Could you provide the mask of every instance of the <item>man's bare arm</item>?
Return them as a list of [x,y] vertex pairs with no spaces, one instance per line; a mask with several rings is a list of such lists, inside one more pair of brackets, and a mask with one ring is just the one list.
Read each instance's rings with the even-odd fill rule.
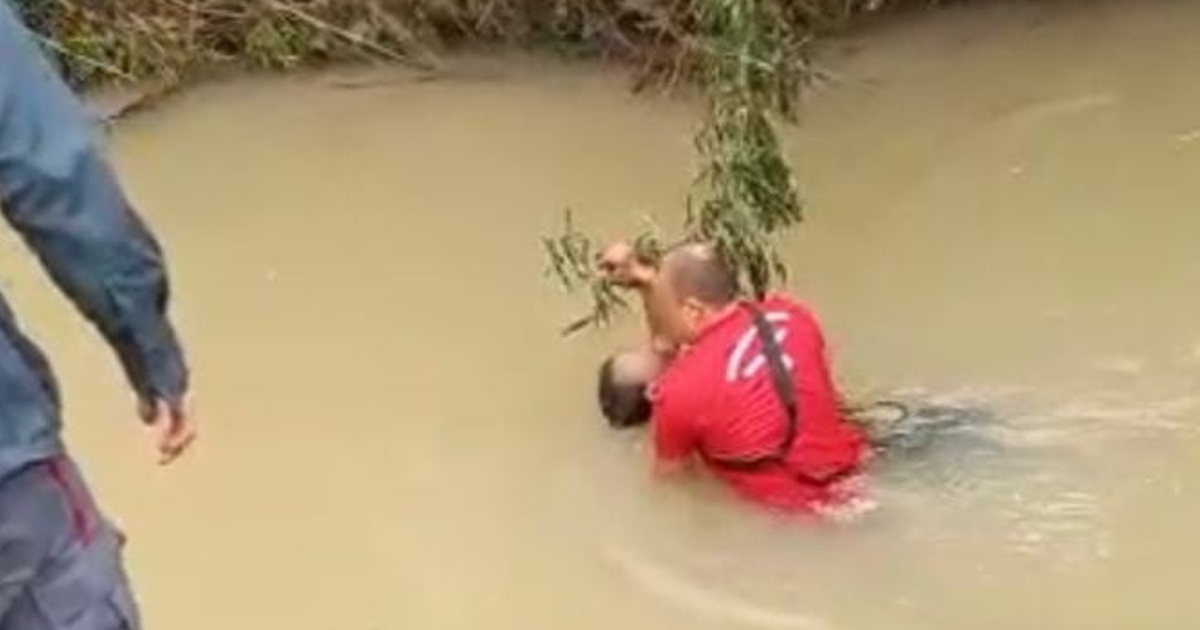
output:
[[652,345],[655,349],[670,354],[690,341],[690,333],[668,284],[654,264],[639,259],[633,246],[624,240],[608,246],[601,257],[600,264],[601,270],[611,282],[619,286],[637,290],[642,299]]
[[646,318],[655,344],[661,344],[667,347],[670,353],[691,342],[691,333],[682,316],[676,298],[660,273],[656,271],[635,287],[642,298]]

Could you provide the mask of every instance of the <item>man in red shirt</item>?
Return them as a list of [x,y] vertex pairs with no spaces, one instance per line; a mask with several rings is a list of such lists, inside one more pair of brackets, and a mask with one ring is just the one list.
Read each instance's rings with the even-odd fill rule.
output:
[[603,412],[614,426],[629,426],[652,420],[654,451],[661,467],[697,458],[740,495],[762,505],[788,511],[821,511],[853,498],[860,466],[869,451],[864,435],[843,416],[826,358],[822,332],[808,309],[785,296],[772,296],[761,302],[740,301],[736,275],[710,246],[695,243],[672,249],[657,266],[639,260],[629,243],[616,243],[603,252],[602,269],[615,284],[637,291],[643,298],[654,349],[618,353],[601,367],[599,395]]

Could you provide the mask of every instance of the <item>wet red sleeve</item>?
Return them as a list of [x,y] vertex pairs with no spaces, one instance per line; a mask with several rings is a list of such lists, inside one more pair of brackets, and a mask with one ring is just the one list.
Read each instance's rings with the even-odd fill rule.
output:
[[696,416],[697,406],[694,397],[687,392],[674,388],[664,390],[660,388],[654,394],[653,434],[656,458],[661,461],[668,462],[677,461],[690,456],[695,448],[697,440],[697,420]]

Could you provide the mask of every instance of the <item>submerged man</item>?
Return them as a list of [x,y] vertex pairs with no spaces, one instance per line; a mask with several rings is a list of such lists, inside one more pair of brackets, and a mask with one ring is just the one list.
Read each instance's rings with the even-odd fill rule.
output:
[[[127,203],[113,175],[92,143],[87,119],[6,2],[0,1],[0,201],[5,219],[23,236],[55,281],[97,327],[116,352],[139,399],[142,418],[157,429],[160,460],[167,464],[184,452],[196,435],[184,406],[188,374],[180,347],[166,315],[167,285],[159,247]],[[7,305],[0,298],[0,630],[136,630],[140,625],[120,560],[118,534],[98,512],[79,473],[65,453],[60,436],[59,396],[44,356],[18,328]]]
[[657,267],[640,261],[629,243],[616,243],[605,250],[600,265],[611,281],[642,295],[654,348],[618,353],[601,366],[599,394],[602,410],[613,426],[632,426],[652,421],[654,451],[659,465],[670,467],[696,457],[742,496],[760,504],[785,511],[816,512],[837,508],[856,496],[857,474],[869,450],[863,435],[843,417],[826,358],[823,334],[808,309],[785,296],[773,296],[760,303],[740,301],[736,274],[711,247],[699,243],[670,250]]

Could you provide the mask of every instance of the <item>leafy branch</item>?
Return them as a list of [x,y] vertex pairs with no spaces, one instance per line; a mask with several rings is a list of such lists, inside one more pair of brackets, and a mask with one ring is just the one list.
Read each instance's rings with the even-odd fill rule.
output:
[[[592,304],[590,312],[568,323],[561,331],[565,337],[592,326],[603,326],[611,323],[619,311],[627,309],[629,305],[617,288],[598,273],[596,268],[600,250],[595,241],[576,228],[572,211],[568,208],[564,213],[563,231],[555,237],[543,237],[542,242],[549,261],[546,274],[554,276],[567,291],[586,290],[590,296]],[[637,256],[643,260],[654,261],[661,256],[662,246],[652,231],[645,231],[634,240],[634,247]]]
[[[786,0],[698,0],[698,11],[702,34],[699,78],[706,95],[707,113],[694,141],[701,165],[690,197],[681,239],[711,242],[737,270],[744,291],[761,297],[773,284],[786,280],[787,268],[775,247],[777,234],[802,221],[802,207],[792,173],[784,156],[772,115],[794,118],[796,93],[807,77],[806,39],[798,37],[788,19]],[[592,303],[591,313],[566,327],[567,335],[593,325],[605,325],[629,304],[596,273],[594,255],[599,249],[588,236],[577,230],[568,210],[562,235],[544,239],[551,270],[568,292],[588,287]]]

